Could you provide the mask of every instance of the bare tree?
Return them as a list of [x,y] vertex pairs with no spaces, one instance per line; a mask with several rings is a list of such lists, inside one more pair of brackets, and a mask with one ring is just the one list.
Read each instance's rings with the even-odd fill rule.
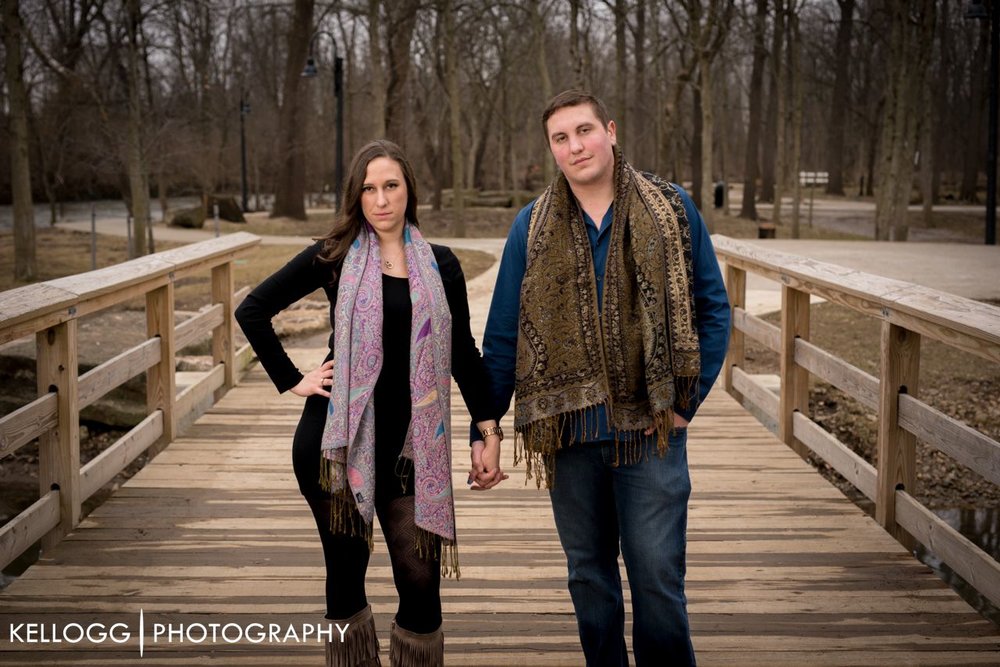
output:
[[285,66],[279,125],[279,142],[277,158],[279,162],[274,204],[271,217],[288,217],[300,220],[306,220],[304,196],[305,179],[303,103],[300,83],[302,70],[305,64],[313,26],[314,0],[295,0],[292,22],[287,34],[287,54]]
[[728,0],[707,0],[707,8],[702,0],[686,0],[681,3],[687,15],[687,37],[695,54],[699,76],[698,85],[700,96],[701,120],[701,157],[700,200],[710,231],[713,226],[708,204],[712,201],[713,173],[713,139],[715,110],[713,65],[725,41],[734,11],[735,3]]
[[461,116],[462,112],[461,97],[459,90],[459,69],[455,18],[456,10],[453,0],[443,0],[439,9],[443,17],[445,46],[445,75],[449,106],[449,120],[452,172],[453,206],[456,212],[455,224],[452,232],[459,237],[465,237],[464,194],[464,156],[462,148]]
[[799,27],[799,9],[794,1],[788,15],[789,40],[787,52],[788,56],[788,68],[790,87],[790,108],[791,154],[790,177],[792,181],[793,203],[791,232],[793,238],[800,238],[801,185],[800,171],[802,152],[803,93],[801,65],[801,39]]
[[834,77],[827,137],[827,169],[829,176],[826,191],[829,194],[843,195],[844,147],[846,118],[849,111],[849,95],[850,91],[849,66],[854,23],[855,0],[837,0],[840,13],[836,38],[836,45],[833,59]]
[[876,238],[880,240],[907,240],[908,230],[906,215],[913,183],[913,161],[919,135],[921,92],[925,83],[927,66],[932,49],[927,46],[933,42],[936,7],[935,0],[893,0],[889,5],[891,25],[888,79],[876,189],[876,209],[875,226]]
[[782,93],[782,71],[784,40],[784,22],[785,16],[783,0],[774,0],[774,14],[770,54],[770,65],[767,69],[768,79],[767,107],[763,139],[761,174],[762,178],[760,200],[766,202],[778,202],[775,194],[776,166],[780,112]]
[[397,2],[386,3],[388,16],[384,23],[388,60],[388,77],[385,101],[386,136],[401,145],[404,149],[407,148],[406,113],[409,105],[406,95],[406,87],[411,65],[411,44],[420,6],[419,0],[401,0]]
[[141,256],[148,253],[147,234],[147,226],[150,217],[149,194],[149,185],[142,140],[143,126],[143,114],[140,93],[142,78],[140,70],[140,53],[139,36],[143,15],[140,0],[126,0],[124,19],[127,33],[126,56],[128,107],[127,138],[127,161],[129,188],[131,196],[131,212],[133,219],[133,247],[136,255]]
[[370,108],[372,116],[374,138],[383,138],[386,134],[386,85],[383,64],[383,52],[381,46],[381,23],[380,12],[381,4],[380,0],[368,0],[367,12],[368,20],[368,42],[369,56],[368,60],[371,74],[371,95],[372,103]]
[[753,57],[749,93],[749,115],[747,133],[747,144],[744,165],[744,190],[740,216],[752,220],[758,220],[756,205],[756,182],[759,169],[758,168],[762,114],[763,77],[767,54],[765,43],[768,0],[755,0],[756,10],[753,25]]
[[14,279],[18,281],[33,281],[37,275],[36,264],[35,229],[29,157],[30,148],[28,130],[28,103],[22,65],[22,39],[23,27],[18,0],[4,0],[3,5],[3,40],[5,51],[5,77],[10,105],[11,161],[14,238]]

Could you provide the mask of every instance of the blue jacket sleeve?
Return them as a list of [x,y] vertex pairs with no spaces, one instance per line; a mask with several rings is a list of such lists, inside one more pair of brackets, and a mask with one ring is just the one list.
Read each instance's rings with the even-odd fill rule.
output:
[[688,409],[675,408],[678,414],[690,421],[714,384],[723,365],[727,350],[730,330],[730,305],[720,269],[707,228],[700,213],[692,200],[682,187],[675,185],[682,199],[691,228],[695,310],[696,324],[699,338],[701,369],[697,396],[693,396]]
[[[499,420],[509,409],[515,386],[515,369],[521,287],[525,272],[528,228],[533,202],[518,213],[509,233],[502,256],[483,339],[483,359],[493,390],[494,417]],[[469,440],[474,441],[480,439],[479,431],[473,423]]]

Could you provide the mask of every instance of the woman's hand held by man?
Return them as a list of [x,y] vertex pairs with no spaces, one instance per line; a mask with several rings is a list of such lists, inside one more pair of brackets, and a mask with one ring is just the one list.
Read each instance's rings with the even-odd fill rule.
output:
[[480,491],[492,488],[504,480],[508,479],[508,475],[502,472],[500,465],[500,447],[501,439],[499,435],[490,435],[485,437],[485,442],[481,440],[473,442],[471,448],[471,455],[472,467],[469,477],[469,483],[473,491]]

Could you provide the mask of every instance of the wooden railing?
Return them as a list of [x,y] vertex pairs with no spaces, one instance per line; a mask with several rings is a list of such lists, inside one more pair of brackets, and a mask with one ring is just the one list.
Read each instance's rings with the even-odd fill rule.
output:
[[[151,255],[95,271],[0,292],[0,345],[27,336],[35,335],[38,398],[0,419],[0,460],[38,437],[40,499],[0,529],[0,567],[4,567],[41,538],[43,551],[55,544],[80,521],[81,504],[151,445],[161,448],[174,439],[180,420],[211,394],[216,402],[236,381],[236,374],[250,362],[249,348],[235,349],[234,303],[242,297],[234,292],[232,260],[260,242],[259,237],[243,232]],[[79,411],[142,372],[146,372],[147,417],[86,465],[80,466]],[[77,325],[78,319],[144,295],[146,303],[147,340],[78,376]],[[211,306],[181,324],[174,326],[174,282],[211,269]],[[175,352],[211,334],[213,368],[198,381],[176,394]]]
[[[1000,484],[1000,443],[921,401],[918,392],[920,345],[924,336],[995,363],[1000,361],[1000,308],[913,284],[889,279],[723,237],[713,237],[716,254],[726,266],[726,283],[734,319],[723,378],[726,391],[777,421],[778,437],[803,456],[808,449],[832,466],[875,504],[875,519],[900,542],[912,549],[914,537],[994,604],[1000,605],[1000,564],[916,500],[915,446],[918,438],[995,484]],[[876,378],[809,342],[809,311],[811,294],[881,320],[880,373]],[[808,397],[810,375],[829,383],[878,414],[877,469],[809,418]],[[781,283],[781,327],[771,324],[745,311],[747,272]],[[780,395],[776,395],[744,370],[747,335],[779,355]]]

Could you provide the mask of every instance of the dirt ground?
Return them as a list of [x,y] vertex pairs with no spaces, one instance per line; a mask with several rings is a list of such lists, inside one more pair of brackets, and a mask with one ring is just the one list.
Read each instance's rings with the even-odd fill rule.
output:
[[[995,439],[1000,439],[1000,366],[983,362],[980,358],[925,338],[921,345],[919,386],[916,395],[940,411]],[[918,486],[915,495],[931,508],[1000,508],[1000,488],[922,442],[918,442],[916,459]],[[873,375],[878,375],[880,329],[878,321],[837,305],[824,302],[810,308],[811,342]],[[825,383],[814,382],[810,390],[810,409],[812,417],[823,427],[872,464],[877,463],[877,419],[875,414],[839,390]],[[746,371],[750,373],[778,374],[778,359],[775,353],[748,339]],[[849,483],[823,462],[813,459],[813,465],[850,496],[855,493]],[[763,318],[775,324],[780,324],[780,314],[772,314]]]

